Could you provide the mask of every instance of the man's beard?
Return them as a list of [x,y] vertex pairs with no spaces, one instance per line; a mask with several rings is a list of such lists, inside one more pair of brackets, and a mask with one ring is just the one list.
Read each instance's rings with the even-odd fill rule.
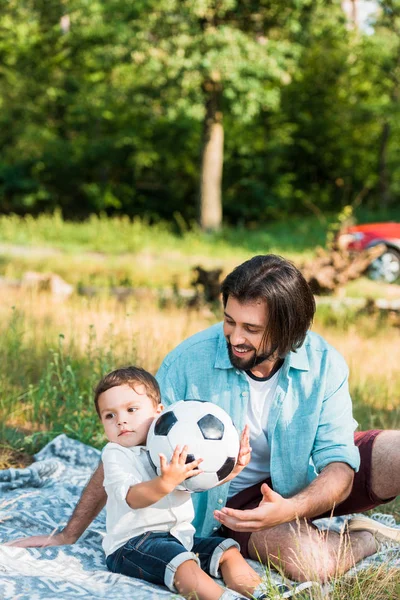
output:
[[254,354],[249,358],[240,358],[233,354],[232,345],[227,339],[227,346],[229,358],[232,366],[236,368],[244,371],[248,371],[254,368],[264,362],[264,361],[273,359],[276,349],[272,350],[269,352],[265,352],[258,355],[255,348],[251,346],[243,346],[239,345],[238,348],[242,348],[247,350],[251,350]]

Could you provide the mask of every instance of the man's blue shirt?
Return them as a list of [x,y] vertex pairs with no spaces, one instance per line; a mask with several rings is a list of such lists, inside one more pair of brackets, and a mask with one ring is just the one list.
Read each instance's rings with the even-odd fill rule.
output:
[[[273,489],[284,497],[291,497],[306,487],[324,467],[333,462],[345,462],[357,471],[360,463],[358,450],[354,445],[354,434],[355,423],[352,417],[352,405],[348,387],[348,368],[342,356],[319,335],[309,332],[303,344],[298,350],[287,355],[279,372],[277,391],[270,409],[266,434],[270,446],[271,458],[270,466]],[[250,393],[249,385],[243,372],[233,367],[230,362],[221,322],[185,340],[166,356],[156,376],[161,389],[162,403],[167,406],[179,400],[198,399],[210,401],[224,408],[231,416],[238,430],[242,431],[246,421],[247,407]],[[221,525],[213,518],[213,511],[226,505],[229,484],[224,484],[206,492],[194,494],[195,516],[194,524],[198,535],[211,535]]]

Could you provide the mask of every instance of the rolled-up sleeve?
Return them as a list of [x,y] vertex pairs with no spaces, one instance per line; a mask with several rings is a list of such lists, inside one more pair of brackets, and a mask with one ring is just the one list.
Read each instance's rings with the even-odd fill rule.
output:
[[357,472],[361,463],[358,449],[354,444],[354,435],[355,423],[352,413],[352,403],[349,391],[348,380],[348,368],[343,358],[338,352],[330,353],[329,362],[327,367],[329,384],[322,404],[317,432],[312,453],[312,459],[318,474],[331,462],[345,462]]

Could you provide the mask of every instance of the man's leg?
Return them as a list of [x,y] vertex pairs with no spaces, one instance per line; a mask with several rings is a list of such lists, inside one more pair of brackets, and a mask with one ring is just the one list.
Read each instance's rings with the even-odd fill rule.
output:
[[248,551],[250,558],[274,566],[290,578],[299,581],[306,581],[311,580],[324,582],[347,571],[359,561],[376,552],[376,543],[372,534],[366,531],[360,531],[342,535],[332,532],[320,532],[307,521],[303,521],[284,524],[259,532],[252,533],[248,544]]
[[[237,540],[241,544],[242,555],[279,565],[288,577],[302,581],[306,579],[317,579],[321,581],[344,572],[350,568],[357,562],[377,551],[378,545],[375,539],[386,538],[391,541],[393,529],[388,532],[374,521],[368,524],[358,522],[357,530],[341,536],[333,532],[320,532],[305,522],[280,525],[271,529],[252,533],[250,539],[245,534],[226,530],[224,534]],[[334,509],[334,515],[346,515],[369,510],[389,501],[400,492],[400,431],[373,431],[355,433],[355,442],[360,451],[361,467],[355,478],[350,496]],[[228,506],[246,509],[256,508],[261,500],[259,484],[240,493],[229,501]],[[330,517],[332,512],[328,512],[320,517]]]
[[[376,552],[378,545],[375,539],[394,539],[392,529],[379,526],[373,521],[367,523],[357,520],[357,531],[350,531],[349,535],[341,536],[333,532],[320,532],[306,523],[281,525],[272,529],[252,534],[248,547],[249,553],[253,559],[258,551],[265,560],[269,559],[274,562],[273,556],[280,556],[280,562],[283,569],[290,578],[301,580],[313,578],[313,571],[319,580],[323,581],[330,577],[345,572],[357,562]],[[355,437],[356,444],[359,448],[361,457],[361,467],[356,476],[352,492],[347,500],[333,510],[335,515],[341,515],[368,510],[392,499],[400,493],[400,431],[382,431],[358,432]]]
[[372,451],[371,478],[371,488],[374,495],[378,498],[385,500],[400,495],[400,431],[392,430],[379,432],[373,444]]

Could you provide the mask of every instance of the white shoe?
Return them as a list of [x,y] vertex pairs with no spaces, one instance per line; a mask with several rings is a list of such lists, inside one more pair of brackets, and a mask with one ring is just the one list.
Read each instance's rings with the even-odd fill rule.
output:
[[221,596],[220,596],[219,600],[247,600],[249,599],[236,592],[228,588],[227,587]]
[[373,534],[374,537],[378,544],[378,552],[381,544],[388,544],[395,545],[400,544],[400,527],[392,527],[372,518],[367,517],[363,515],[357,515],[349,520],[347,524],[348,530],[349,532],[356,531],[367,531]]
[[[255,596],[256,600],[279,600],[283,599],[294,598],[298,595],[302,594],[302,598],[311,598],[313,597],[312,593],[322,590],[319,582],[309,581],[305,582],[296,584],[289,586],[285,584],[278,584],[274,587],[274,591],[273,595],[267,593]],[[280,593],[276,596],[275,592]],[[310,594],[306,595],[308,591]]]

